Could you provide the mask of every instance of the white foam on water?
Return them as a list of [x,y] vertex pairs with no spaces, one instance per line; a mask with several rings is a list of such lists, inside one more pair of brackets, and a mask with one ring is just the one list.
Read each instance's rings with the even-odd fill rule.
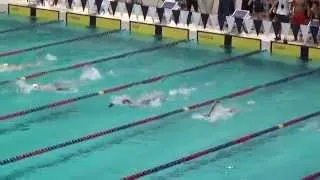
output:
[[231,109],[229,108],[224,108],[223,106],[219,105],[217,105],[217,106],[213,112],[212,112],[210,116],[207,116],[203,114],[193,114],[192,117],[194,119],[203,120],[211,122],[215,122],[221,120],[226,120],[230,118],[235,114],[234,112],[230,112]]
[[47,55],[46,53],[45,60],[50,61],[57,61],[58,60],[57,56],[56,56],[52,54],[48,53]]
[[215,83],[211,82],[207,82],[206,81],[205,86],[211,86]]
[[25,94],[27,94],[31,93],[34,89],[32,85],[26,83],[26,82],[22,80],[18,80],[17,79],[16,84],[18,87],[18,92]]
[[253,100],[250,100],[246,103],[249,105],[253,105],[257,103]]
[[153,107],[159,107],[163,104],[162,103],[160,99],[156,99],[150,102],[152,103],[150,104],[152,108]]
[[192,92],[196,91],[196,88],[177,88],[179,89],[174,89],[169,91],[169,95],[172,96],[181,95],[185,96],[189,96]]
[[70,94],[79,92],[79,89],[77,88],[72,88],[68,89],[68,91],[57,91],[57,93],[66,94]]
[[[137,99],[136,103],[139,105],[150,105],[152,107],[160,107],[162,104],[162,102],[166,97],[164,93],[159,91],[156,91],[142,95],[140,98]],[[145,103],[145,102],[150,102],[146,104]]]
[[299,129],[302,131],[313,131],[320,132],[320,123],[318,122],[310,122],[308,123],[304,126],[301,128]]
[[126,95],[119,95],[121,96],[116,96],[112,97],[112,103],[118,105],[123,105],[123,100],[130,99],[131,99],[130,96]]
[[129,105],[133,107],[148,107],[146,106],[153,107],[159,107],[162,105],[162,101],[166,98],[165,94],[162,92],[155,91],[155,92],[145,94],[135,100],[131,98],[131,97],[127,95],[123,95],[112,97],[112,103],[118,105],[123,105],[123,101],[125,100],[129,100],[133,103]]
[[112,70],[110,70],[106,73],[110,76],[115,77],[116,75],[116,73]]
[[80,80],[82,81],[89,80],[93,81],[101,79],[102,77],[100,73],[96,68],[89,66],[90,67],[85,67],[83,70],[82,75],[81,73]]

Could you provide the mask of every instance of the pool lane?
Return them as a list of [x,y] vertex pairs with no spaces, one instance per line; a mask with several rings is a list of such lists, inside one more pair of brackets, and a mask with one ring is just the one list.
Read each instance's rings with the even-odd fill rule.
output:
[[31,21],[30,18],[26,18],[20,17],[9,16],[5,14],[0,14],[0,31],[1,31],[14,28],[25,26],[27,26],[31,25]]
[[[108,101],[88,101],[77,104],[75,109],[86,109],[80,112],[64,114],[58,118],[58,121],[53,121],[54,118],[48,120],[46,123],[44,119],[39,118],[37,123],[33,127],[31,131],[28,131],[28,126],[25,127],[25,131],[20,130],[14,134],[10,133],[10,137],[14,137],[14,139],[20,139],[21,133],[33,140],[32,144],[28,144],[27,148],[25,143],[23,147],[17,144],[13,144],[18,152],[24,152],[24,149],[33,149],[44,144],[49,144],[73,137],[86,134],[84,132],[91,132],[95,129],[101,129],[101,126],[106,127],[112,127],[118,124],[132,121],[137,119],[155,114],[155,112],[166,112],[173,108],[179,108],[186,104],[195,103],[195,100],[203,100],[208,98],[226,94],[229,90],[229,93],[234,88],[239,88],[239,86],[231,88],[230,85],[236,84],[231,82],[229,86],[223,84],[223,87],[217,88],[205,89],[200,87],[206,87],[208,81],[212,80],[211,78],[205,79],[203,77],[211,77],[207,74],[212,74],[212,68],[206,75],[200,73],[199,76],[204,80],[200,82],[196,77],[193,82],[196,84],[189,84],[190,86],[199,89],[199,93],[195,93],[188,98],[184,96],[173,97],[173,100],[168,100],[168,103],[163,104],[162,108],[130,109],[129,108],[126,114],[119,113],[124,110],[118,107],[114,110],[105,110],[106,102]],[[169,87],[162,83],[161,86],[147,86],[151,89],[161,90],[165,92],[168,92],[173,89],[181,87],[181,85],[187,81],[182,81],[179,77],[177,82],[181,82],[172,87],[175,82],[171,81]],[[273,70],[271,73],[269,68],[260,68],[260,74],[265,69],[265,75],[271,76],[270,79],[274,78],[280,74],[282,76],[285,70],[283,67],[279,71],[275,70],[276,64],[271,65],[269,61],[268,65]],[[267,77],[263,76],[252,81],[242,86],[246,87],[254,81],[265,81]],[[247,61],[246,65],[242,64],[238,67],[233,64],[233,68],[236,72],[240,67],[246,67],[248,63]],[[293,72],[298,70],[288,66],[287,73],[289,74]],[[62,133],[57,134],[57,131],[61,132],[63,128],[69,131],[67,134]],[[253,64],[256,64],[261,57],[255,57],[258,59],[252,59]],[[77,127],[75,128],[74,122],[71,121],[76,119]],[[21,120],[18,124],[25,124],[27,125],[28,121],[24,123]],[[101,114],[98,116],[92,117],[92,114]],[[232,82],[241,82],[237,81],[233,77]],[[247,75],[253,72],[247,71],[245,71]],[[36,135],[40,133],[44,135],[41,137]],[[128,94],[134,94],[133,92],[127,91]],[[219,75],[215,80],[216,81],[220,79]],[[237,76],[237,78],[241,77],[239,72]],[[135,93],[141,92],[141,88],[140,91],[135,90]],[[211,95],[214,89],[215,95]],[[8,149],[12,149],[13,147],[8,146]],[[38,118],[34,117],[33,122]],[[149,89],[144,89],[147,93]],[[50,129],[46,129],[45,127],[50,127]],[[8,155],[12,153],[8,151]],[[198,83],[199,87],[195,85]],[[87,107],[89,103],[90,108]],[[201,121],[197,121],[198,124]]]
[[[30,177],[37,179],[48,177],[52,174],[54,178],[69,177],[76,177],[84,180],[89,177],[118,179],[122,176],[169,161],[190,153],[225,142],[251,132],[259,130],[298,116],[320,109],[320,105],[313,97],[305,98],[300,92],[307,90],[311,95],[315,93],[314,88],[319,88],[319,85],[315,86],[313,80],[317,79],[319,75],[310,78],[307,83],[303,80],[278,87],[263,90],[250,96],[228,101],[223,105],[243,108],[239,115],[224,121],[210,122],[193,119],[192,115],[206,110],[178,115],[158,123],[112,135],[93,142],[86,143],[55,152],[21,163],[21,170],[32,166],[33,172],[23,172]],[[308,138],[308,134],[315,135],[317,128],[308,128],[308,123],[299,127],[297,132],[295,127],[273,135],[257,143],[241,145],[249,150],[250,154],[242,154],[244,150],[240,147],[239,151],[234,149],[222,158],[216,157],[216,161],[225,160],[224,165],[229,162],[228,166],[221,167],[220,162],[216,165],[214,160],[201,169],[209,161],[205,160],[192,164],[188,167],[181,165],[178,169],[173,168],[157,174],[157,177],[150,177],[151,179],[158,178],[170,178],[187,179],[207,173],[209,169],[213,172],[203,176],[206,179],[223,178],[225,174],[221,169],[229,167],[231,172],[233,162],[238,162],[233,167],[244,166],[242,170],[248,168],[257,162],[267,161],[264,167],[271,166],[271,159],[275,160],[282,155],[284,160],[278,167],[289,167],[296,159],[297,154],[305,155],[309,158],[302,162],[303,165],[317,165],[311,159],[320,148],[315,144],[317,137],[312,136]],[[254,170],[253,174],[241,171],[241,176],[234,175],[238,177],[256,177],[260,176],[267,177],[273,168],[266,172],[258,167],[250,167]],[[300,145],[311,143],[313,154],[305,148],[298,148],[297,139],[307,141]],[[280,172],[273,176],[281,178],[294,177],[285,172]],[[311,102],[303,107],[290,105],[303,101]],[[247,105],[247,101],[253,99],[257,102],[254,106]],[[296,168],[296,175],[304,173],[307,167],[300,170]],[[71,167],[75,168],[79,171],[62,171]],[[277,116],[272,114],[277,110],[283,112]],[[277,99],[277,106],[269,106]],[[253,149],[258,145],[258,153]],[[233,155],[241,154],[233,160]],[[319,123],[316,120],[309,123]],[[259,151],[260,147],[266,149]],[[64,172],[63,177],[59,172]],[[270,153],[264,154],[265,150]],[[275,153],[274,158],[270,155]],[[268,144],[266,148],[263,143]],[[184,174],[185,170],[189,173]],[[286,91],[292,88],[289,92]]]
[[[68,93],[58,92],[33,92],[24,95],[16,92],[20,89],[14,84],[13,84],[3,90],[4,101],[9,105],[1,109],[0,112],[2,114],[28,108],[28,107],[42,105],[66,98],[74,97],[94,92],[97,92],[102,89],[110,88],[124,84],[145,79],[165,73],[173,72],[180,69],[189,68],[201,64],[205,62],[218,60],[229,55],[224,53],[224,51],[219,49],[215,51],[203,49],[194,49],[194,44],[183,43],[169,48],[165,48],[150,52],[142,53],[95,65],[94,67],[101,73],[102,78],[94,81],[87,81],[80,83],[79,92],[72,92]],[[85,69],[81,68],[79,69],[55,73],[36,79],[28,81],[29,84],[38,83],[42,84],[53,83],[57,81],[71,81],[77,83],[81,80],[82,75],[86,74]],[[207,55],[196,59],[196,54],[205,54]],[[190,55],[189,51],[190,51],[195,55]],[[166,67],[161,69],[160,67]]]
[[0,34],[0,54],[3,54],[7,52],[14,51],[19,49],[30,48],[30,47],[42,45],[55,42],[73,38],[86,35],[91,35],[102,31],[92,29],[88,29],[65,26],[65,23],[56,23],[54,24],[50,24],[45,26],[41,26],[29,29],[22,31],[17,31],[10,33]]
[[[213,122],[209,122],[201,120],[193,119],[192,115],[202,112],[206,112],[207,108],[194,112],[187,113],[171,117],[163,121],[113,135],[109,137],[57,151],[15,165],[19,170],[24,170],[32,167],[33,171],[23,171],[27,176],[36,179],[47,177],[52,174],[56,178],[60,178],[59,171],[63,172],[65,177],[77,177],[85,179],[89,177],[91,173],[96,175],[96,177],[108,177],[112,179],[118,179],[120,176],[127,175],[141,169],[151,167],[199,150],[222,143],[239,136],[265,128],[284,121],[319,109],[320,105],[312,95],[317,93],[319,86],[314,82],[319,76],[319,74],[313,76],[275,87],[265,89],[248,96],[238,98],[224,102],[224,105],[228,107],[236,107],[241,110],[239,114],[230,119]],[[179,171],[181,178],[188,179],[189,175],[183,176],[183,172],[173,168],[163,174],[159,172],[158,176],[170,177],[176,174],[172,175],[170,171]],[[113,117],[98,117],[100,128],[103,123],[109,124]],[[79,123],[76,129],[71,126],[65,128],[71,131],[79,131]],[[71,171],[65,172],[62,169],[69,169],[71,166],[81,171]],[[310,102],[301,109],[299,102],[304,101]],[[251,106],[246,103],[251,100],[255,100],[256,104]],[[303,92],[308,91],[311,95],[305,98]],[[130,117],[135,113],[139,113],[139,109],[132,113],[128,110]],[[52,134],[47,136],[47,140],[45,144],[49,143]],[[76,118],[78,123],[79,116],[70,115],[70,118]],[[210,178],[215,178],[217,174],[211,173]],[[197,173],[198,169],[194,172],[190,170],[190,174]],[[202,94],[206,94],[204,91],[198,91]],[[287,148],[284,145],[277,148]],[[211,169],[216,166],[213,162]],[[33,145],[36,140],[32,138]],[[294,153],[296,150],[289,149]],[[276,102],[276,106],[271,105]],[[46,133],[51,130],[46,129]],[[53,126],[58,123],[52,123]],[[310,129],[312,132],[316,129]],[[90,169],[87,168],[90,163]]]
[[[106,57],[110,57],[117,54],[121,54],[159,45],[167,43],[163,41],[158,41],[151,39],[142,39],[136,38],[132,36],[125,32],[119,32],[84,40],[71,43],[63,44],[56,46],[42,49],[2,58],[2,62],[10,64],[32,64],[36,66],[30,68],[26,68],[20,71],[4,72],[0,73],[1,79],[2,81],[7,80],[13,80],[16,78],[33,74],[49,70],[75,65],[80,63],[87,62]],[[135,45],[139,44],[139,46]]]

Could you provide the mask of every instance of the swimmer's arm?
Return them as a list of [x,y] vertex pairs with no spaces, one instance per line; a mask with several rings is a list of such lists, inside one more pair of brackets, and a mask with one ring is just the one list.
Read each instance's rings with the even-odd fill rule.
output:
[[206,116],[210,116],[210,114],[214,111],[216,106],[219,102],[220,101],[215,101],[209,112],[208,112]]

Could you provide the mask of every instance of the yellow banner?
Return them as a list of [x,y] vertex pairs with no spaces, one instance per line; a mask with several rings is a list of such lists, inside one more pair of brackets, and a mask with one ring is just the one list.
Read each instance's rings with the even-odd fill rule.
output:
[[220,34],[207,32],[198,31],[197,34],[198,43],[200,44],[209,45],[222,46],[224,46],[225,36],[224,34]]
[[311,48],[310,46],[309,51],[309,57],[311,60],[312,61],[320,62],[320,48]]
[[301,49],[301,47],[297,45],[285,44],[276,42],[272,42],[272,48],[271,46],[272,54],[276,55],[285,56],[296,57],[300,57]]
[[171,39],[182,40],[188,40],[189,38],[189,30],[187,29],[177,28],[165,26],[162,26],[162,37]]
[[11,15],[15,15],[19,16],[30,17],[31,15],[31,8],[29,7],[20,6],[18,5],[14,5],[8,4],[8,14]]
[[37,19],[44,20],[52,21],[55,20],[59,20],[59,11],[50,10],[42,9],[36,9],[36,15]]
[[67,24],[71,24],[84,26],[88,27],[86,26],[90,26],[90,16],[86,15],[83,15],[71,13],[67,13]]
[[96,27],[99,28],[109,30],[121,30],[121,20],[117,19],[113,19],[107,18],[96,17]]
[[153,36],[155,35],[155,25],[142,23],[134,22],[130,22],[130,32],[144,35]]
[[233,36],[232,39],[232,47],[238,49],[249,50],[253,51],[254,50],[260,50],[261,48],[261,40],[257,39],[248,38]]

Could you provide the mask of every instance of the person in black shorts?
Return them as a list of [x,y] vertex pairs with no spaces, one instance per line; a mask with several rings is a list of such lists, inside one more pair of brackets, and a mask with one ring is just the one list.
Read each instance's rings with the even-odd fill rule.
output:
[[232,14],[235,10],[235,0],[219,0],[218,15],[218,19],[220,23],[220,21],[225,22],[226,20],[226,16],[228,16]]
[[[275,15],[276,13],[274,20],[275,25],[276,25],[274,29],[276,33],[275,33],[276,35],[275,40],[281,40],[281,23],[289,23],[290,20],[289,15],[290,11],[289,10],[289,0],[276,0],[274,3],[273,8],[275,11]],[[286,38],[285,40],[284,38],[284,42],[287,42]]]
[[250,11],[250,13],[253,13],[253,10],[252,3],[248,3],[252,0],[243,0],[242,3],[242,8],[240,9]]
[[198,4],[197,0],[186,0],[187,8],[188,11],[191,11],[193,5],[193,7],[195,12],[198,12]]
[[261,19],[259,20],[263,19],[265,11],[264,7],[264,3],[263,0],[253,0],[253,5],[254,15],[258,18],[256,19]]

